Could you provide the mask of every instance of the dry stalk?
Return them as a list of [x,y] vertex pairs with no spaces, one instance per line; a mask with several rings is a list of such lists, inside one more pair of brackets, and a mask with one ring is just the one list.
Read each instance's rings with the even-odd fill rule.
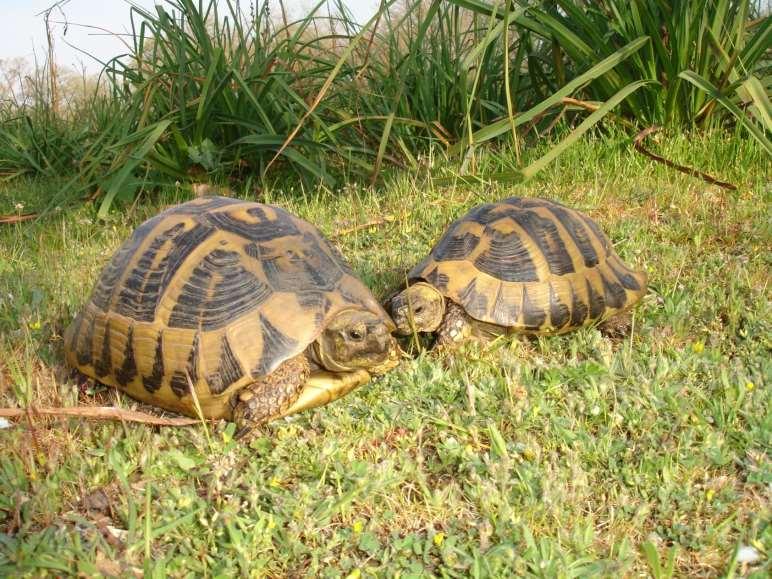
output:
[[51,416],[56,418],[73,417],[100,420],[114,420],[134,422],[159,426],[189,426],[199,424],[199,420],[190,418],[164,418],[137,411],[128,410],[115,407],[64,407],[60,408],[0,408],[0,417],[11,418],[40,415]]

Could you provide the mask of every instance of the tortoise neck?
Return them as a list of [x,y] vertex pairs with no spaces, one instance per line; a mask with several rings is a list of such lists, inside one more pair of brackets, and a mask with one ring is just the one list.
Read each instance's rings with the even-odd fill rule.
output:
[[333,360],[330,356],[325,356],[323,351],[322,342],[322,337],[320,336],[308,347],[309,357],[313,363],[321,369],[333,372],[350,372],[352,369],[339,364]]

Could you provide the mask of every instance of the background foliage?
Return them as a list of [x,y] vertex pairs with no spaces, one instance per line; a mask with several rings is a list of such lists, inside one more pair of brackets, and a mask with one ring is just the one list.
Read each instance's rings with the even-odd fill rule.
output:
[[[655,122],[675,129],[739,127],[748,132],[770,153],[770,51],[772,20],[751,0],[582,2],[578,1],[388,0],[368,23],[356,23],[341,0],[319,2],[301,20],[288,21],[282,3],[262,3],[243,12],[233,0],[169,0],[148,11],[131,7],[132,39],[129,51],[108,62],[97,88],[62,107],[52,103],[45,67],[26,83],[26,98],[5,99],[0,110],[0,173],[8,180],[24,175],[71,176],[50,202],[51,207],[85,197],[99,199],[102,218],[117,197],[126,200],[161,182],[223,180],[262,183],[290,172],[306,183],[334,188],[351,179],[376,181],[385,166],[416,168],[422,159],[462,158],[464,171],[475,172],[474,151],[483,144],[514,147],[517,162],[498,175],[509,180],[530,177],[604,118],[634,130]],[[519,162],[519,152],[556,128],[563,140],[528,168]]]

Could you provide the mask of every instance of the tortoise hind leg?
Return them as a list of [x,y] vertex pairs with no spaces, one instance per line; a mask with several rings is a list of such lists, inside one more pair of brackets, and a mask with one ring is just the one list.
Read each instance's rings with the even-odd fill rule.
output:
[[616,314],[600,323],[598,328],[602,335],[613,341],[619,341],[629,336],[632,330],[632,313],[628,310]]
[[232,400],[233,408],[233,420],[238,428],[236,437],[242,437],[278,416],[293,404],[300,394],[311,373],[310,365],[305,353],[286,361],[269,375],[235,393]]

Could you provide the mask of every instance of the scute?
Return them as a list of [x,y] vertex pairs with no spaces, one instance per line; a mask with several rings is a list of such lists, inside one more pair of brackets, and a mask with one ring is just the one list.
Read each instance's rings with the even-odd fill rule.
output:
[[426,258],[408,273],[409,283],[423,280],[435,286],[443,295],[461,305],[472,318],[526,333],[543,334],[562,333],[606,318],[632,306],[646,291],[646,273],[628,268],[615,252],[610,242],[593,220],[578,211],[545,199],[512,197],[496,203],[488,203],[473,208],[464,216],[451,224]]
[[363,283],[356,278],[337,250],[312,225],[278,207],[222,197],[201,198],[171,208],[141,224],[105,266],[88,303],[65,332],[65,352],[68,363],[100,381],[123,390],[142,401],[182,413],[196,415],[190,390],[191,383],[206,417],[230,417],[230,394],[247,384],[274,371],[283,362],[299,354],[319,336],[331,318],[346,307],[364,308],[388,320],[388,316]]
[[538,271],[534,262],[519,236],[514,231],[504,232],[494,229],[487,231],[489,237],[488,242],[490,246],[476,257],[474,264],[480,271],[500,280],[508,282],[532,282],[539,281]]
[[242,265],[243,255],[235,251],[229,251],[218,248],[209,253],[194,267],[177,298],[168,321],[170,327],[190,329],[214,330],[222,328],[233,319],[255,310],[271,296],[270,288]]

